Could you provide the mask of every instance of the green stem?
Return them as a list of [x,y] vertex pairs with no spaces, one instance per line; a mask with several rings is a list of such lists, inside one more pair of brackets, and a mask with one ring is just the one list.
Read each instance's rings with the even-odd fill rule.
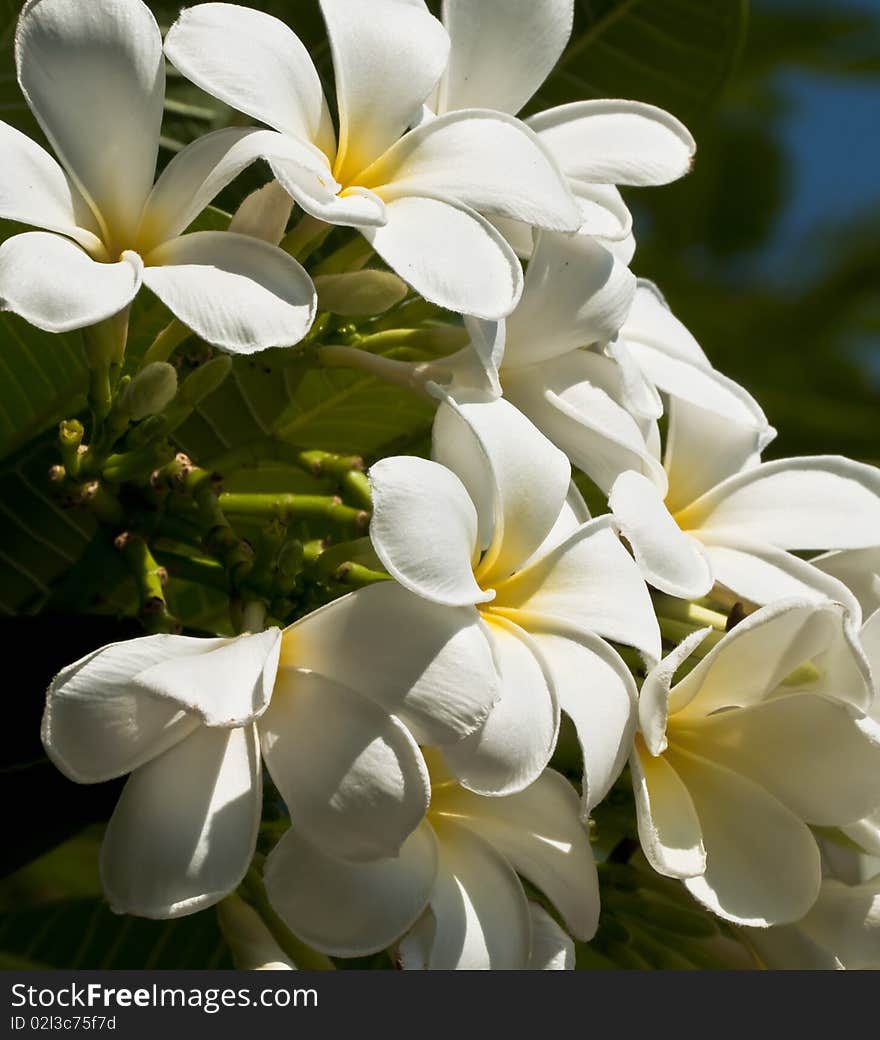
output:
[[659,593],[653,598],[657,614],[671,620],[678,621],[691,626],[692,630],[709,626],[723,633],[726,631],[728,619],[725,615],[690,602]]
[[423,386],[428,376],[428,365],[390,359],[352,347],[335,345],[329,345],[319,348],[318,357],[323,366],[329,368],[343,368],[361,371],[382,381],[403,387],[408,390],[430,399],[429,395]]
[[115,539],[114,545],[120,551],[127,566],[136,583],[140,600],[140,617],[146,629],[152,633],[180,631],[180,624],[169,611],[165,600],[164,585],[168,577],[167,571],[158,564],[146,542],[139,536],[126,531]]
[[85,450],[81,447],[85,431],[82,423],[77,420],[69,420],[60,422],[59,429],[59,442],[62,462],[69,477],[75,479],[79,476],[82,456]]
[[315,267],[311,273],[314,277],[362,270],[373,254],[373,247],[358,233],[347,243],[331,254]]
[[344,497],[357,507],[372,512],[372,498],[369,480],[362,471],[351,469],[343,477],[341,481],[341,488]]
[[182,343],[192,334],[192,330],[180,321],[175,318],[162,330],[158,334],[142,358],[139,368],[144,369],[148,364],[159,361],[167,362],[178,346]]
[[156,547],[155,554],[157,561],[166,568],[170,575],[174,578],[218,589],[224,593],[228,591],[228,581],[223,567],[216,561],[205,557],[184,555]]
[[241,515],[269,520],[277,519],[284,523],[299,521],[325,521],[356,533],[366,530],[369,520],[369,513],[343,505],[337,497],[316,495],[243,493],[226,492],[220,496],[220,505],[224,513],[234,516]]
[[[659,615],[658,620],[662,637],[672,644],[677,645],[694,632],[703,626]],[[703,657],[724,638],[724,632],[714,628],[692,652],[692,657],[699,658]]]
[[256,867],[252,865],[239,890],[242,897],[259,915],[277,944],[299,970],[337,970],[329,957],[311,948],[290,931],[271,906],[266,895],[265,888]]

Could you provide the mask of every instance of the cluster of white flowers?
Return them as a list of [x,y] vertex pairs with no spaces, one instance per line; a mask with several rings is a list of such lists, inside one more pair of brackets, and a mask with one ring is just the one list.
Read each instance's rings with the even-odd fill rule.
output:
[[[59,160],[1,122],[0,216],[38,227],[0,245],[0,304],[48,332],[84,328],[124,312],[143,283],[198,336],[233,354],[299,343],[319,310],[322,289],[281,244],[294,203],[304,212],[297,243],[342,224],[424,301],[463,316],[470,343],[450,356],[412,363],[337,344],[321,348],[323,363],[364,369],[436,400],[431,457],[389,456],[371,466],[371,548],[390,578],[344,595],[286,627],[216,639],[159,634],[107,646],[61,671],[48,692],[42,737],[49,756],[70,779],[87,784],[131,773],[105,835],[101,868],[105,893],[115,911],[167,919],[218,903],[248,965],[294,966],[234,894],[253,862],[261,819],[263,764],[291,817],[262,869],[268,903],[297,939],[330,956],[357,957],[392,947],[404,968],[573,968],[574,942],[594,937],[602,908],[588,819],[628,767],[645,860],[725,921],[771,966],[880,966],[880,877],[838,880],[829,835],[880,856],[880,478],[878,469],[833,456],[760,461],[775,433],[753,397],[714,367],[653,285],[634,278],[632,219],[616,186],[662,185],[687,173],[696,146],[672,115],[636,101],[585,101],[516,119],[555,65],[570,35],[574,0],[444,0],[442,23],[418,0],[321,0],[335,67],[336,130],[311,57],[292,30],[270,15],[227,3],[204,3],[185,10],[164,38],[141,0],[27,0],[15,39],[19,83]],[[167,59],[187,80],[268,128],[219,129],[178,152],[154,184]],[[267,160],[275,180],[243,204],[229,231],[186,231],[209,202],[257,158]],[[563,714],[571,720],[583,755],[582,791],[551,768]],[[592,517],[572,477],[585,475],[608,501],[608,512]]]

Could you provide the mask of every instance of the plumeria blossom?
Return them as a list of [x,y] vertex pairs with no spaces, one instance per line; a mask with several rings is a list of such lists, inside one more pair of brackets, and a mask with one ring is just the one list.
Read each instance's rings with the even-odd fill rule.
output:
[[678,683],[673,680],[678,669],[698,647],[710,630],[698,631],[683,641],[646,679],[639,700],[640,731],[630,760],[642,848],[651,865],[662,875],[681,878],[690,892],[712,911],[733,922],[755,927],[791,923],[804,917],[818,898],[822,875],[819,849],[808,825],[837,827],[860,819],[878,806],[880,747],[864,718],[874,696],[868,663],[846,620],[843,605],[801,598],[781,601],[756,611],[725,636]]
[[184,75],[208,92],[276,130],[260,147],[277,180],[306,212],[319,220],[358,228],[379,256],[429,302],[487,319],[501,318],[513,308],[522,290],[522,271],[513,251],[485,217],[505,217],[553,230],[573,231],[581,224],[578,208],[552,156],[532,131],[506,114],[470,108],[406,131],[443,72],[449,55],[449,35],[420,0],[320,0],[334,59],[339,128],[337,140],[315,66],[301,42],[285,24],[264,13],[230,4],[208,3],[185,10],[166,37],[165,54]]
[[303,268],[281,251],[243,235],[208,231],[184,232],[216,194],[257,156],[246,142],[252,131],[232,129],[209,135],[180,152],[153,185],[164,100],[165,71],[160,32],[151,11],[139,0],[28,0],[19,19],[15,42],[18,83],[62,165],[22,133],[0,122],[4,166],[0,183],[0,217],[41,228],[11,237],[0,246],[0,305],[47,332],[59,332],[91,326],[124,311],[145,283],[177,317],[207,341],[228,351],[243,353],[298,342],[310,327],[315,311],[315,291]]
[[529,788],[506,797],[486,798],[464,790],[446,770],[438,753],[428,751],[432,784],[429,813],[394,858],[365,863],[346,863],[324,855],[299,834],[295,821],[269,856],[265,868],[266,889],[272,906],[294,933],[320,951],[345,957],[374,953],[402,939],[399,958],[404,968],[439,970],[511,970],[538,967],[548,969],[571,966],[571,943],[547,914],[528,902],[518,873],[540,889],[557,908],[569,932],[581,940],[593,937],[599,913],[597,872],[575,792],[559,774],[546,769]]
[[851,885],[832,878],[823,879],[817,900],[806,916],[794,924],[765,929],[748,929],[743,932],[769,970],[880,970],[880,875],[872,879]]
[[[434,420],[434,462],[410,457],[385,458],[370,469],[374,508],[370,534],[377,555],[393,578],[431,609],[477,617],[500,673],[500,692],[484,724],[475,733],[442,750],[449,768],[463,786],[479,794],[506,794],[522,789],[540,775],[555,747],[561,707],[575,722],[584,753],[586,811],[602,798],[622,768],[634,721],[634,688],[631,675],[605,639],[636,647],[650,661],[659,657],[659,631],[646,588],[632,560],[620,542],[610,516],[592,522],[579,495],[570,486],[570,463],[517,409],[504,400],[459,404],[451,400],[442,403]],[[406,631],[418,631],[413,620]]]
[[96,783],[131,773],[106,830],[101,853],[101,878],[106,897],[114,911],[155,918],[170,918],[192,913],[218,902],[240,885],[253,856],[262,810],[261,764],[256,723],[270,702],[281,645],[279,629],[228,639],[202,639],[171,635],[154,635],[105,646],[62,670],[48,689],[41,736],[48,756],[65,775],[78,783]]

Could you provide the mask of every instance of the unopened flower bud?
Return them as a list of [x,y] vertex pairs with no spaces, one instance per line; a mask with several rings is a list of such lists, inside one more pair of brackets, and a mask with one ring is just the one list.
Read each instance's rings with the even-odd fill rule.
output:
[[361,316],[382,314],[404,299],[408,292],[406,284],[393,273],[376,270],[364,270],[339,274],[319,276],[314,279],[320,309],[344,316]]
[[121,402],[122,409],[135,421],[140,421],[146,417],[161,412],[173,399],[177,392],[177,377],[175,369],[167,362],[154,362],[149,364],[136,374],[126,389]]
[[182,404],[195,406],[216,391],[232,369],[232,358],[228,355],[219,355],[213,359],[195,369],[185,380],[181,386],[179,398]]

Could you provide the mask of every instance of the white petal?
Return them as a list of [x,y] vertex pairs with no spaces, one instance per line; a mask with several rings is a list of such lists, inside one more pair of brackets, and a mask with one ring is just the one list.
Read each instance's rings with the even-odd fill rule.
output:
[[259,751],[254,726],[220,731],[201,728],[167,752],[135,771],[127,782],[106,831],[101,854],[101,881],[113,911],[155,918],[168,918],[193,913],[220,901],[240,884],[253,857],[260,820],[262,799]]
[[304,45],[285,23],[263,12],[228,3],[202,3],[183,11],[166,36],[165,53],[175,67],[198,86],[238,110],[286,134],[314,143],[329,157],[335,151],[335,136],[318,74]]
[[637,421],[642,420],[652,421],[659,420],[664,413],[663,402],[654,384],[648,377],[628,344],[619,337],[605,345],[603,353],[618,365],[620,373],[620,403]]
[[99,649],[61,670],[53,680],[48,690],[42,725],[42,739],[48,754],[65,775],[80,783],[100,782],[127,773],[165,751],[196,728],[199,720],[181,710],[180,706],[150,695],[134,681],[139,673],[163,661],[201,653],[205,644],[213,648],[226,640],[203,640],[171,635],[155,635],[111,644]]
[[[745,706],[761,702],[776,692],[782,683],[805,664],[812,664],[814,669],[803,680],[809,692],[834,698],[861,710],[870,704],[871,689],[867,662],[856,643],[843,605],[801,598],[778,601],[760,609],[735,626],[671,692],[670,713],[685,712],[692,718],[704,718],[719,709]],[[790,679],[787,691],[794,690]]]
[[450,770],[464,787],[479,794],[502,795],[522,790],[536,779],[547,765],[555,747],[560,720],[559,707],[550,675],[537,647],[525,631],[508,622],[492,617],[489,629],[501,681],[500,697],[480,730],[460,742],[443,749],[444,759]]
[[145,283],[179,319],[206,341],[231,353],[249,354],[272,347],[297,344],[310,329],[316,309],[316,295],[310,278],[296,261],[279,249],[257,239],[228,232],[206,232],[185,235],[164,244],[150,254],[144,274]]
[[476,608],[438,605],[415,595],[394,582],[381,582],[347,595],[306,616],[287,630],[284,639],[284,666],[310,669],[359,692],[403,721],[422,745],[452,744],[477,729],[499,696],[499,682],[490,645]]
[[25,135],[13,127],[0,121],[0,149],[4,157],[3,177],[0,183],[0,218],[26,224],[67,235],[77,241],[85,248],[100,249],[99,235],[100,231],[90,210],[64,172],[51,155]]
[[165,76],[161,36],[152,12],[139,0],[90,0],[87,11],[77,0],[39,0],[27,4],[21,13],[15,39],[19,85],[60,159],[121,250],[131,243],[145,201],[153,184],[164,101]]
[[502,608],[528,629],[531,617],[541,621],[555,619],[581,632],[597,634],[611,640],[635,647],[648,659],[655,661],[660,658],[660,634],[648,591],[632,558],[621,543],[607,515],[584,525],[564,543],[499,586],[493,608]]
[[579,800],[570,783],[553,770],[546,770],[525,790],[503,798],[484,798],[456,787],[442,788],[435,793],[432,813],[447,816],[470,830],[507,859],[518,873],[526,878],[546,895],[559,911],[567,927],[576,938],[587,942],[595,933],[599,917],[599,891],[595,865],[586,828],[581,818]]
[[492,600],[492,593],[483,591],[475,581],[471,561],[477,542],[477,513],[464,485],[454,473],[437,463],[408,456],[399,456],[378,461],[369,471],[373,500],[370,536],[377,554],[390,574],[407,589],[433,602],[453,606],[463,606]]
[[573,0],[479,0],[443,0],[443,19],[452,41],[449,65],[438,92],[438,111],[443,112],[472,107],[483,107],[516,114],[540,87],[559,59],[571,33],[573,14]]
[[528,970],[575,970],[575,950],[573,941],[556,923],[539,904],[530,901],[529,906],[532,927],[531,932],[532,942]]
[[634,276],[600,243],[587,236],[544,233],[538,236],[535,251],[527,270],[521,303],[507,320],[507,337],[504,361],[505,369],[545,361],[596,342],[605,342],[616,336],[627,315],[636,284]]
[[448,60],[449,38],[442,25],[428,11],[423,0],[373,0],[368,4],[343,0],[320,0],[333,55],[339,118],[339,149],[334,173],[344,184],[355,183],[355,177],[391,146],[404,131],[441,76]]
[[647,748],[653,756],[660,756],[667,748],[666,732],[668,720],[670,691],[675,674],[681,665],[712,631],[709,627],[693,631],[671,651],[647,674],[640,691],[638,705],[639,728]]
[[139,241],[157,245],[181,234],[215,197],[247,167],[259,158],[269,157],[296,162],[299,178],[304,184],[313,183],[316,191],[320,189],[320,179],[330,177],[325,158],[307,145],[272,131],[249,128],[232,127],[216,131],[199,138],[174,156],[157,181],[146,204],[139,233]]
[[858,602],[844,584],[811,564],[785,551],[768,546],[740,541],[729,544],[728,539],[723,536],[717,541],[710,536],[700,539],[710,564],[715,581],[726,589],[735,597],[745,602],[760,605],[791,597],[813,597],[818,601],[830,599],[844,604],[850,612],[855,626],[859,624],[861,612]]
[[[571,478],[571,467],[566,457],[521,413],[504,399],[487,402],[456,402],[450,398],[439,407],[435,417],[433,436],[433,456],[461,478],[477,506],[480,523],[481,542],[487,550],[477,569],[478,580],[485,587],[508,576],[521,566],[545,540],[556,522],[567,496]],[[486,536],[491,530],[491,541],[486,545]],[[486,499],[491,494],[491,506]]]
[[663,503],[655,485],[640,473],[628,470],[615,481],[608,499],[609,507],[619,523],[621,532],[631,545],[639,569],[647,582],[662,591],[681,599],[695,599],[706,595],[714,585],[710,563],[699,542],[680,530]]
[[706,870],[701,876],[686,879],[684,884],[695,898],[721,917],[738,924],[761,926],[789,923],[803,917],[817,897],[821,880],[820,854],[815,841],[806,825],[770,794],[749,779],[706,760],[678,753],[673,756],[675,769],[688,788],[699,818],[706,852]]
[[362,228],[384,226],[387,220],[387,212],[384,202],[373,192],[360,188],[347,188],[344,194],[339,194],[340,187],[327,169],[317,172],[299,157],[290,157],[290,149],[285,146],[282,152],[274,151],[266,156],[274,175],[278,181],[305,212],[318,219],[336,225]]
[[663,493],[666,489],[666,475],[659,460],[651,449],[639,424],[616,399],[620,394],[620,368],[608,358],[587,351],[576,351],[537,365],[503,372],[506,397],[519,408],[581,469],[607,494],[621,472],[632,469],[651,479]]
[[676,745],[711,759],[715,763],[746,776],[770,792],[799,817],[812,825],[835,826],[853,823],[880,807],[880,750],[862,734],[847,707],[810,694],[795,693],[787,696],[779,694],[771,701],[720,713],[691,726],[686,733],[676,733]]
[[[454,396],[494,399],[502,395],[499,370],[504,355],[506,332],[505,321],[485,321],[467,316],[463,319],[471,342],[459,351],[442,359],[438,366],[450,373],[443,386]],[[446,389],[435,390],[429,385],[428,390],[443,399],[446,395]]]
[[400,722],[357,693],[318,674],[282,668],[272,702],[259,724],[264,759],[299,833],[328,855],[349,860],[369,860],[397,855],[405,839],[415,829],[427,809],[430,791],[427,769],[415,741]]
[[242,726],[252,721],[264,712],[272,695],[281,647],[281,631],[274,627],[264,632],[244,634],[233,640],[202,640],[195,653],[166,659],[141,670],[132,679],[133,684],[156,698],[167,700],[176,706],[199,716],[206,726],[231,727]]
[[837,579],[849,587],[858,600],[862,609],[863,614],[866,618],[880,608],[880,547],[871,547],[860,550],[845,550],[824,554],[811,560],[812,566]]
[[88,327],[116,314],[129,305],[140,288],[143,272],[142,261],[136,253],[126,252],[118,263],[104,264],[95,262],[77,245],[68,239],[49,232],[28,232],[6,239],[0,246],[0,310],[12,311],[43,331],[58,333]]
[[403,197],[388,203],[385,209],[385,226],[363,227],[363,233],[375,250],[397,274],[428,301],[446,309],[490,320],[496,320],[509,314],[517,304],[522,291],[523,277],[520,263],[504,239],[485,218],[465,208],[432,198]]
[[687,787],[673,765],[664,756],[654,757],[638,744],[629,758],[634,791],[639,839],[646,858],[655,870],[667,877],[685,878],[699,876],[705,869],[706,859],[701,824]]
[[567,631],[564,626],[551,623],[546,630],[534,630],[529,633],[547,663],[561,707],[574,723],[582,751],[584,767],[583,794],[583,816],[587,816],[607,794],[625,765],[637,724],[637,691],[632,674],[614,650],[597,636]]
[[868,862],[876,862],[880,855],[880,810],[854,824],[847,825],[842,829],[847,836],[865,850],[869,857]]
[[569,186],[576,199],[581,218],[580,235],[600,237],[625,266],[632,258],[629,248],[629,241],[632,237],[632,216],[617,188],[612,185],[590,183],[568,178]]
[[338,956],[351,957],[374,953],[390,945],[412,925],[425,909],[433,886],[437,868],[437,843],[431,826],[424,822],[405,842],[398,857],[366,863],[350,863],[329,857],[312,845],[293,828],[287,831],[267,859],[264,874],[267,892],[273,908],[298,937],[318,950]]
[[577,102],[557,107],[533,116],[528,122],[556,157],[567,175],[589,182],[643,186],[666,184],[679,178],[689,171],[697,146],[687,129],[669,113],[650,105],[632,101],[603,99]]
[[845,885],[833,879],[824,879],[819,898],[800,926],[809,938],[823,947],[832,951],[848,970],[880,970],[880,876],[857,885]]
[[526,567],[534,561],[546,555],[562,543],[585,523],[592,519],[589,509],[575,483],[571,481],[566,499],[552,529],[533,555],[521,566]]
[[530,914],[522,886],[509,863],[489,845],[466,829],[446,819],[436,824],[440,851],[436,881],[431,896],[431,907],[437,924],[428,967],[432,970],[521,970],[527,967],[530,949]]
[[672,313],[665,298],[656,285],[645,279],[639,279],[635,298],[622,333],[624,339],[657,349],[669,357],[699,365],[710,371],[712,366],[699,344],[682,322]]
[[218,921],[225,940],[231,951],[235,966],[239,970],[296,970],[296,966],[278,945],[260,916],[254,909],[237,895],[231,895],[220,903],[217,908]]
[[497,112],[469,110],[450,113],[412,130],[358,178],[358,182],[376,191],[387,201],[409,196],[431,196],[462,205],[489,216],[502,217],[559,231],[577,231],[581,223],[578,207],[558,167],[534,133],[518,120]]
[[845,968],[832,951],[819,945],[807,936],[801,926],[802,921],[789,925],[784,925],[767,928],[745,928],[740,932],[754,949],[761,966],[768,970],[826,971],[841,970]]
[[880,469],[836,456],[816,456],[772,461],[734,476],[693,503],[678,520],[684,528],[699,528],[715,533],[726,529],[749,541],[760,541],[786,549],[832,549],[861,548],[877,544],[880,523]]
[[[689,504],[733,475],[758,465],[761,451],[777,434],[772,427],[746,423],[733,422],[723,414],[702,407],[684,398],[672,396],[668,408],[668,427],[664,460],[669,486],[666,502],[669,510],[675,514],[685,511]],[[706,444],[711,444],[712,450],[706,451]]]

